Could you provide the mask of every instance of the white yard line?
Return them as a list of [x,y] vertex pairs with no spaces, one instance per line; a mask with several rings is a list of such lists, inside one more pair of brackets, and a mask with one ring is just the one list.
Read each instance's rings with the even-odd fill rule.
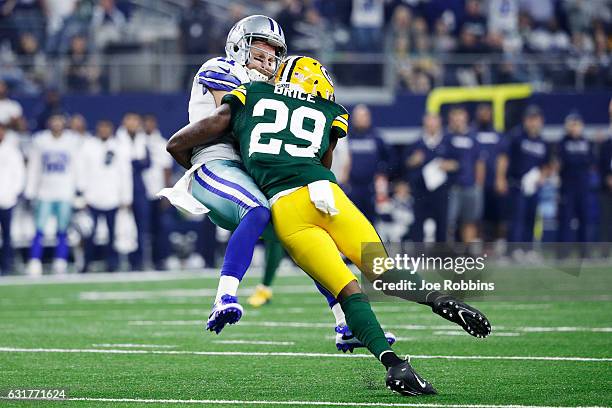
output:
[[295,345],[295,342],[291,341],[268,341],[246,340],[215,340],[211,343],[224,344],[237,344],[260,345],[283,345],[281,346]]
[[[203,351],[169,350],[101,349],[72,349],[50,348],[34,348],[0,347],[0,352],[13,353],[82,353],[105,354],[144,354],[167,355],[193,355],[216,356],[241,356],[264,357],[294,357],[317,358],[373,358],[370,354],[315,353],[299,352],[247,352],[225,351]],[[584,357],[531,356],[467,356],[455,355],[451,356],[445,355],[411,355],[411,358],[418,359],[470,360],[516,360],[539,361],[596,362],[612,362],[612,358]]]
[[102,343],[100,344],[92,344],[92,347],[99,347],[110,348],[114,347],[123,348],[176,348],[176,345],[165,345],[147,344],[143,344],[121,343]]
[[[110,300],[136,300],[164,298],[183,297],[208,297],[216,295],[216,289],[168,289],[164,290],[143,290],[121,291],[87,291],[79,293],[79,299],[91,301]],[[279,285],[274,287],[275,293],[292,294],[315,293],[315,289],[313,285]],[[245,287],[241,289],[242,293],[247,294],[252,293],[256,287]]]
[[[560,332],[581,332],[612,333],[612,327],[591,327],[565,326],[555,327],[521,326],[513,327],[507,326],[494,326],[493,336],[498,329],[501,332],[516,332],[537,333]],[[240,326],[265,327],[302,328],[333,328],[333,322],[298,322],[288,321],[284,322],[268,321],[241,321]],[[201,320],[131,320],[127,324],[139,326],[183,326],[200,325],[204,322]],[[401,325],[391,324],[384,327],[390,330],[396,329],[411,330],[455,331],[458,333],[464,333],[455,325]]]
[[[45,401],[74,401],[97,402],[122,403],[145,403],[168,404],[189,404],[220,405],[224,404],[240,406],[245,405],[272,405],[307,406],[330,406],[353,407],[403,407],[426,408],[605,408],[596,406],[575,406],[571,407],[563,406],[516,405],[505,405],[471,404],[467,405],[461,404],[442,404],[420,403],[351,402],[311,401],[290,401],[258,400],[204,400],[162,399],[117,398],[91,398],[84,397],[80,398],[70,398],[50,400]],[[1,397],[0,399],[9,400],[7,397]],[[40,400],[38,399],[29,399],[32,400]]]

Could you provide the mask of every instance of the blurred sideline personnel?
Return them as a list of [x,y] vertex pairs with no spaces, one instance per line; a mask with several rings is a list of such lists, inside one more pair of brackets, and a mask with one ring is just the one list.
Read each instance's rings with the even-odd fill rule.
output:
[[458,168],[450,174],[451,186],[449,194],[448,215],[449,219],[450,239],[454,240],[458,225],[461,241],[465,243],[472,243],[476,241],[478,236],[477,225],[481,218],[482,212],[482,190],[485,174],[485,166],[481,156],[480,146],[468,124],[468,114],[466,108],[462,106],[455,106],[450,109],[447,139],[449,145],[447,153],[449,158],[457,162]]
[[25,170],[24,159],[19,148],[17,141],[7,140],[7,125],[0,121],[0,192],[0,225],[2,241],[2,245],[0,257],[0,274],[10,274],[13,270],[13,251],[11,233],[12,212],[25,186]]
[[476,139],[480,146],[481,152],[481,156],[485,164],[485,176],[483,194],[482,238],[484,242],[493,242],[499,240],[506,241],[506,208],[505,204],[507,196],[498,192],[495,183],[497,171],[497,160],[500,154],[504,153],[507,145],[506,138],[496,132],[493,126],[493,121],[492,108],[490,104],[479,104],[476,111],[476,115],[474,125],[474,130],[476,133]]
[[56,221],[56,245],[53,266],[53,272],[62,274],[66,272],[69,253],[67,230],[71,220],[73,200],[76,192],[78,151],[80,144],[73,132],[65,128],[66,121],[64,115],[51,115],[48,121],[48,129],[34,135],[28,166],[25,197],[34,204],[34,216],[36,232],[32,242],[28,270],[28,274],[37,276],[42,274],[42,261],[44,245],[44,234],[50,217],[54,217]]
[[[396,271],[388,271],[376,276],[363,258],[362,242],[377,242],[373,255],[386,255],[383,245],[371,224],[337,185],[333,173],[329,170],[334,147],[338,139],[346,136],[348,128],[348,115],[345,109],[334,102],[334,87],[325,68],[311,57],[289,57],[280,68],[276,85],[263,82],[254,82],[238,87],[223,98],[223,103],[212,115],[181,130],[169,140],[169,149],[174,152],[187,151],[194,145],[214,140],[229,131],[238,142],[246,168],[270,200],[274,228],[279,238],[291,256],[304,271],[328,290],[341,304],[349,329],[387,369],[386,387],[405,395],[436,394],[435,388],[417,376],[408,362],[399,358],[392,349],[355,277],[340,255],[341,251],[370,279],[397,278]],[[436,313],[460,325],[474,336],[487,336],[490,331],[489,323],[480,312],[456,300],[434,292],[416,294],[402,291],[393,295],[429,304]],[[276,131],[263,136],[257,129],[273,123]],[[253,122],[253,117],[261,116],[265,109],[275,113]],[[438,310],[438,301],[444,304],[444,311]],[[411,279],[420,280],[418,276],[412,275]]]
[[133,193],[132,208],[137,231],[137,246],[136,250],[128,254],[129,263],[132,270],[140,271],[144,269],[144,253],[145,243],[150,231],[150,219],[151,215],[150,202],[147,196],[144,178],[145,171],[151,167],[151,155],[147,143],[147,138],[142,129],[140,116],[135,113],[131,112],[124,115],[122,126],[117,130],[116,135],[118,141],[122,149],[127,152],[131,160],[132,172],[132,181]]
[[612,242],[612,98],[609,105],[610,126],[606,135],[607,139],[602,143],[598,163],[601,180],[600,207],[602,212],[601,233],[601,242]]
[[108,240],[103,246],[103,254],[102,258],[106,263],[106,271],[118,271],[119,263],[119,258],[114,246],[116,214],[120,206],[127,207],[131,205],[133,192],[131,158],[116,139],[113,134],[114,128],[112,122],[103,119],[96,124],[96,135],[84,141],[79,154],[80,158],[79,185],[93,223],[91,234],[85,241],[85,260],[82,271],[87,272],[94,257],[96,231],[100,216],[105,220],[108,233]]
[[[592,170],[595,166],[596,160],[591,142],[586,139],[583,133],[584,128],[582,117],[577,113],[570,113],[565,120],[566,133],[560,142],[557,155],[560,167],[559,173],[561,183],[558,215],[559,225],[558,223],[559,242],[588,242],[588,224],[591,184],[590,180]],[[572,235],[572,223],[573,219],[578,219],[578,227],[576,237]]]
[[151,258],[154,268],[158,270],[162,270],[166,269],[166,261],[170,254],[169,252],[170,244],[168,238],[169,227],[165,209],[168,209],[168,203],[159,199],[156,195],[161,189],[168,187],[171,183],[172,169],[173,161],[171,156],[167,153],[165,148],[167,141],[161,134],[158,128],[157,119],[152,114],[147,114],[143,116],[143,131],[146,136],[147,144],[151,159],[151,166],[144,171],[143,177],[150,209],[149,233],[151,252]]
[[437,185],[425,181],[423,168],[428,165],[436,166],[445,174],[450,171],[455,171],[458,165],[455,160],[448,159],[448,145],[442,132],[440,115],[433,113],[426,113],[423,118],[423,129],[421,137],[416,143],[407,150],[407,154],[404,160],[404,165],[406,169],[406,179],[413,189],[415,221],[410,233],[413,242],[424,242],[424,224],[427,219],[432,219],[435,223],[435,242],[445,242],[447,237],[448,205],[448,198],[449,184],[448,179]]
[[[508,193],[510,210],[510,227],[508,233],[508,242],[517,243],[531,243],[534,238],[534,230],[539,191],[544,181],[551,173],[551,149],[542,138],[541,134],[544,122],[540,108],[535,105],[530,105],[525,112],[522,126],[511,132],[507,153],[502,154],[498,157],[496,182],[498,191],[503,194]],[[521,256],[521,249],[531,249],[531,245],[526,245],[525,248],[517,248],[516,257]]]
[[348,181],[345,188],[349,197],[372,224],[376,221],[375,199],[375,182],[380,178],[387,180],[387,163],[389,156],[385,142],[372,126],[371,112],[366,105],[360,104],[353,109],[351,122],[350,135],[347,139],[351,156],[351,164]]

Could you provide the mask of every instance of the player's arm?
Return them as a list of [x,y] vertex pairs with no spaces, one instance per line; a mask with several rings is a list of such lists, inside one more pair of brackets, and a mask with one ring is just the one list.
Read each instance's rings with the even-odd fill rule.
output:
[[330,136],[330,142],[329,146],[327,150],[323,156],[321,161],[324,166],[328,169],[331,169],[333,158],[333,152],[336,146],[338,139],[337,135],[334,134]]
[[232,113],[229,105],[224,103],[219,107],[210,115],[196,122],[190,124],[184,127],[174,134],[169,140],[166,146],[167,152],[183,167],[187,169],[191,168],[191,150],[195,147],[199,145],[210,143],[221,137],[231,127],[231,119]]

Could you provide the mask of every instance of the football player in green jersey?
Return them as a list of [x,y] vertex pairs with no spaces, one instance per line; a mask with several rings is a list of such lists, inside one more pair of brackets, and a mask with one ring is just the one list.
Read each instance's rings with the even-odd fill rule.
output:
[[[405,395],[434,394],[434,387],[416,374],[408,362],[400,359],[392,350],[373,312],[354,275],[341,259],[340,252],[352,261],[369,280],[380,279],[387,282],[397,282],[400,278],[398,270],[389,270],[380,275],[375,274],[365,260],[361,248],[362,243],[374,243],[375,256],[386,257],[386,251],[373,227],[336,184],[334,175],[330,170],[333,149],[338,139],[347,133],[348,115],[345,109],[334,102],[333,85],[324,67],[316,60],[306,57],[290,57],[280,68],[276,85],[260,82],[242,85],[223,97],[223,103],[212,115],[177,132],[167,144],[170,153],[190,148],[192,144],[213,140],[231,130],[239,144],[243,161],[247,170],[270,201],[275,232],[290,255],[301,268],[339,300],[350,330],[388,368],[386,382],[388,387]],[[429,305],[435,313],[460,325],[464,330],[477,337],[486,337],[490,332],[490,324],[482,313],[460,301],[438,292],[414,291],[410,292],[384,291],[390,294]],[[420,288],[421,277],[411,275]]]

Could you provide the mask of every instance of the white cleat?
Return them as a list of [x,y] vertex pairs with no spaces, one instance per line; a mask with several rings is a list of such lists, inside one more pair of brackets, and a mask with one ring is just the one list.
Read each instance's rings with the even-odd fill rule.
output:
[[37,277],[42,276],[43,272],[42,263],[40,259],[37,259],[33,258],[28,262],[27,269],[27,274],[32,277]]

